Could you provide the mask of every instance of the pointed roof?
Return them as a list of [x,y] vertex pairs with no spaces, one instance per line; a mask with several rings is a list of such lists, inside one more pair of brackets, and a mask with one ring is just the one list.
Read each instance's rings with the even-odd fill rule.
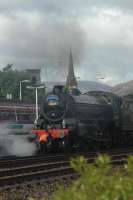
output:
[[73,87],[77,87],[77,81],[74,73],[73,60],[71,49],[70,48],[69,62],[68,74],[67,77],[66,86],[70,88]]

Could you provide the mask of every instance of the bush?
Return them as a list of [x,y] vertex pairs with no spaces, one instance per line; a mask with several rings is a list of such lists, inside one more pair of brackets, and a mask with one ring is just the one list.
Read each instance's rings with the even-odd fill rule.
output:
[[73,183],[70,187],[65,189],[63,186],[59,188],[59,190],[55,193],[54,198],[54,200],[132,200],[133,198],[133,157],[129,157],[128,162],[123,168],[115,168],[111,165],[111,161],[109,157],[105,155],[101,156],[99,156],[96,160],[94,164],[88,164],[86,160],[82,157],[77,158],[72,160],[71,165],[80,175],[80,178]]

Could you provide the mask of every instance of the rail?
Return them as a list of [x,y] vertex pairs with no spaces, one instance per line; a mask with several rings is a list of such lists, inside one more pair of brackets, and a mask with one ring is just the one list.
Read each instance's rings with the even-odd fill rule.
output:
[[[0,160],[0,187],[2,188],[6,186],[7,187],[14,186],[12,185],[28,182],[41,180],[48,181],[52,180],[53,181],[57,179],[61,179],[64,177],[73,177],[78,176],[75,172],[70,166],[70,161],[71,157],[78,155],[76,154],[69,155],[63,154],[58,154],[60,155],[42,156],[37,157],[19,158],[14,158],[6,160]],[[122,165],[126,163],[127,162],[127,158],[129,155],[133,155],[133,150],[129,152],[121,152],[109,153],[112,159],[112,164],[115,165]],[[89,163],[93,163],[95,159],[98,154],[97,152],[93,152],[91,153],[83,154],[87,159]]]

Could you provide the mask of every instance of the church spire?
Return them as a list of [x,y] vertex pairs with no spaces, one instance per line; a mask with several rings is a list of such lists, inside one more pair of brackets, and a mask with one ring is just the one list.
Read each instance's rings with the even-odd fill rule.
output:
[[77,81],[74,73],[73,60],[71,49],[70,50],[69,61],[69,65],[67,78],[66,85],[68,88],[72,88],[75,87],[76,89],[77,85]]

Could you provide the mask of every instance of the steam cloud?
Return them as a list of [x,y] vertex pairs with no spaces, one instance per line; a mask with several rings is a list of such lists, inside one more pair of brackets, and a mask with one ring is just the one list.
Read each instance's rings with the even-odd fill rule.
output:
[[30,156],[35,154],[36,150],[36,145],[32,143],[30,143],[26,137],[26,136],[12,134],[10,130],[6,128],[7,124],[0,124],[0,157],[5,156],[11,155],[20,156]]
[[19,156],[29,156],[34,155],[35,151],[36,153],[36,148],[34,144],[29,142],[28,141],[26,138],[21,138],[21,136],[13,136],[11,140],[12,144],[11,146],[7,146],[6,144],[6,150],[10,153],[8,154]]

